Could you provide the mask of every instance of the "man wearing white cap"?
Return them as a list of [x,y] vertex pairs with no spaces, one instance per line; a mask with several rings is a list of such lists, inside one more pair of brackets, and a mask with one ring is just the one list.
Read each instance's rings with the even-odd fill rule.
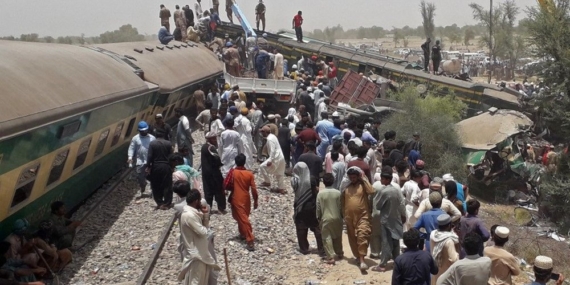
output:
[[459,254],[460,248],[458,236],[452,231],[451,217],[447,214],[442,214],[437,217],[438,229],[431,232],[430,237],[430,245],[431,253],[438,267],[438,274],[432,275],[431,284],[435,285],[439,277],[454,263],[459,259]]
[[438,278],[436,285],[487,285],[491,275],[491,267],[492,263],[489,257],[479,255],[479,249],[482,242],[481,236],[475,233],[470,233],[465,236],[462,244],[467,256],[463,259],[457,261]]
[[490,258],[492,262],[491,277],[488,283],[490,285],[502,285],[506,284],[513,285],[512,276],[518,276],[521,272],[519,266],[520,262],[510,253],[504,249],[504,245],[508,242],[510,232],[508,228],[502,226],[498,226],[493,233],[493,240],[495,244],[494,246],[486,247],[484,250],[484,255]]
[[562,285],[565,279],[562,274],[552,274],[553,268],[553,261],[550,257],[544,256],[537,256],[535,259],[533,269],[535,277],[535,281],[527,285],[545,285],[551,280],[558,275],[555,285]]
[[265,151],[268,155],[267,159],[261,164],[259,168],[262,175],[264,181],[261,185],[265,187],[270,187],[271,185],[270,174],[275,175],[274,176],[277,181],[277,185],[276,192],[283,194],[285,193],[285,189],[283,181],[286,165],[284,157],[277,137],[271,131],[268,125],[262,127],[261,131],[260,131],[263,137],[266,138]]

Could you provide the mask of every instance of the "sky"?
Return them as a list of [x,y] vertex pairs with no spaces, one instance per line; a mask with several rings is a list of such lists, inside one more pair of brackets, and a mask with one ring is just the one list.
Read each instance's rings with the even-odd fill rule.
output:
[[[157,34],[160,22],[158,16],[160,4],[165,4],[173,13],[176,5],[190,5],[192,10],[195,2],[171,0],[152,1],[148,0],[52,0],[46,1],[18,0],[16,1],[2,1],[0,12],[0,36],[18,36],[22,34],[37,33],[41,36],[51,36],[96,36],[106,31],[117,30],[122,24],[130,24],[137,28],[141,34]],[[291,19],[299,9],[303,11],[304,23],[303,27],[306,32],[317,28],[340,25],[347,29],[362,26],[381,26],[385,28],[409,26],[416,27],[422,23],[419,7],[420,0],[264,0],[266,7],[267,30],[275,32],[281,29],[291,29]],[[468,3],[476,3],[488,8],[490,0],[427,0],[437,6],[435,21],[436,26],[475,24]],[[254,8],[259,0],[236,0],[253,27],[255,26]],[[515,0],[523,12],[519,15],[519,19],[524,18],[524,7],[536,5],[536,0]],[[202,8],[211,8],[211,0],[203,0]],[[228,21],[224,11],[220,11],[222,21]],[[221,5],[220,10],[224,10],[225,0],[220,0]],[[494,0],[496,4],[505,0]]]

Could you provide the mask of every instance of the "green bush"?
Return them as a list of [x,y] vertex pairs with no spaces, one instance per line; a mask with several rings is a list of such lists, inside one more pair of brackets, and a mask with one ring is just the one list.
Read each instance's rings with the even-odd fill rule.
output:
[[414,86],[405,86],[398,92],[390,97],[404,103],[404,110],[391,116],[382,123],[381,130],[382,135],[385,131],[392,130],[396,131],[398,140],[408,141],[414,132],[420,132],[421,140],[423,145],[421,159],[425,161],[427,170],[434,176],[441,176],[446,173],[452,173],[457,180],[464,182],[467,175],[464,158],[461,151],[461,143],[458,135],[455,130],[455,123],[461,120],[461,117],[467,106],[452,95],[440,97],[428,94],[425,98],[420,98]]
[[570,211],[568,211],[568,206],[570,203],[570,158],[566,155],[562,155],[556,174],[542,176],[543,181],[540,187],[540,210],[553,222],[561,229],[562,233],[566,233],[570,227]]

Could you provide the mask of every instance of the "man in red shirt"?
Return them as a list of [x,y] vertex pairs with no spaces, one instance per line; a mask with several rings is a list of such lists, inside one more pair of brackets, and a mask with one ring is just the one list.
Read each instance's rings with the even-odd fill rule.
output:
[[302,11],[298,11],[298,14],[294,16],[292,23],[294,29],[296,33],[297,41],[298,42],[302,43],[303,41],[303,37],[301,25],[303,24]]

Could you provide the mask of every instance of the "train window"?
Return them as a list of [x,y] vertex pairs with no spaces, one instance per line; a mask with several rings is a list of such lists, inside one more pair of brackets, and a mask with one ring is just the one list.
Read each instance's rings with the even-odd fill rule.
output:
[[59,153],[54,159],[48,180],[46,186],[49,186],[55,182],[60,179],[69,153],[69,149],[68,149]]
[[122,122],[118,124],[115,130],[111,145],[111,147],[112,147],[118,143],[121,136],[122,130],[123,130],[124,122]]
[[23,170],[19,178],[11,205],[13,207],[21,203],[27,199],[31,195],[40,166],[39,163],[31,167],[27,168]]
[[137,117],[133,118],[129,121],[129,122],[127,130],[125,136],[131,137],[133,131],[136,118]]
[[382,68],[378,67],[375,67],[374,69],[374,73],[380,75],[382,75]]
[[78,120],[71,123],[61,126],[57,137],[60,139],[72,136],[79,131],[81,125],[81,121],[79,120]]
[[333,57],[331,56],[326,56],[326,58],[325,59],[327,64],[334,61]]
[[84,140],[80,145],[77,154],[77,156],[73,169],[74,170],[78,168],[83,165],[86,159],[88,152],[92,140],[91,136],[90,138]]
[[169,110],[168,113],[169,114],[165,117],[169,118],[172,114],[173,110],[175,109],[175,105],[172,105]]
[[94,157],[97,157],[102,154],[108,137],[110,132],[110,129],[105,129],[100,135],[99,139],[95,152]]
[[365,73],[366,69],[366,65],[364,64],[359,64],[358,71],[358,73]]

